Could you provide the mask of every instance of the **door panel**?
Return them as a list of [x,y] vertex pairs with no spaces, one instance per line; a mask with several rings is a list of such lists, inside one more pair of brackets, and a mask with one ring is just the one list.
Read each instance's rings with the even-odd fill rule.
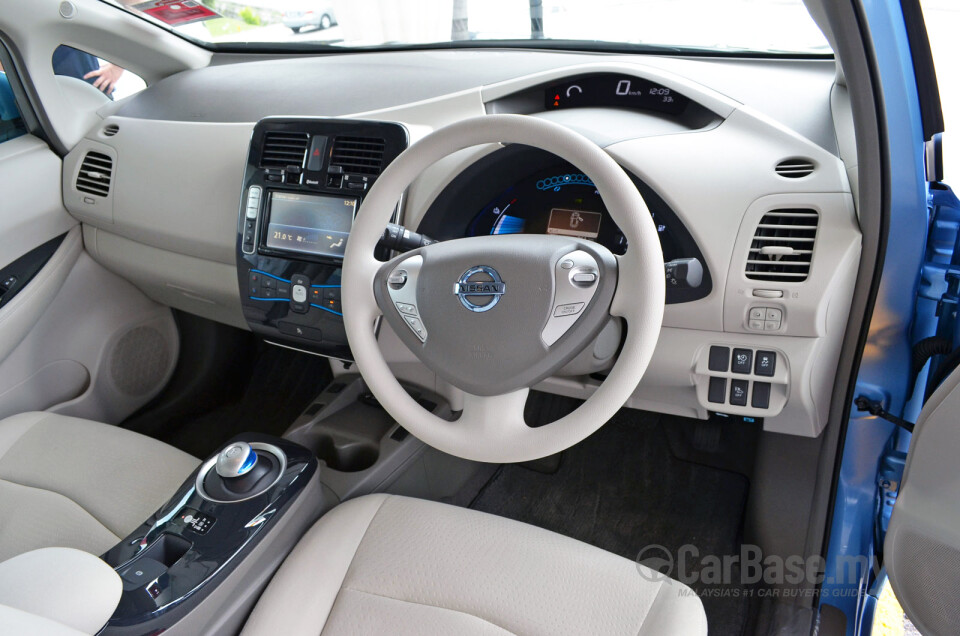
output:
[[33,250],[64,234],[64,240],[40,271],[27,282],[21,272],[17,285],[5,294],[0,312],[0,363],[22,341],[61,287],[82,249],[82,241],[78,224],[63,207],[60,186],[61,160],[44,142],[30,134],[0,143],[0,199],[0,269],[6,269]]
[[896,503],[884,546],[884,562],[897,597],[907,614],[924,635],[960,633],[960,555],[960,424],[960,368],[945,380],[926,403],[917,422],[899,496]]

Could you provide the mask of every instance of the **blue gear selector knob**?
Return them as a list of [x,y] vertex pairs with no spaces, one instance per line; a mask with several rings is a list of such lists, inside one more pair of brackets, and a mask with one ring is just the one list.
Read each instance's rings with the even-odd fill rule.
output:
[[226,447],[217,457],[216,466],[216,471],[219,476],[226,479],[236,478],[242,476],[250,471],[257,464],[257,454],[247,442],[235,442]]

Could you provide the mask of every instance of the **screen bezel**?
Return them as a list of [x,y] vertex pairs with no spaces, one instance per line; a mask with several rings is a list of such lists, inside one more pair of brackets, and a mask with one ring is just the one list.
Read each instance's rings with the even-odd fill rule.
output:
[[[259,253],[278,255],[283,255],[301,260],[336,261],[343,261],[343,256],[288,248],[274,247],[267,244],[268,233],[273,215],[273,208],[274,194],[288,194],[301,196],[343,200],[351,199],[355,202],[350,220],[351,231],[356,218],[357,212],[362,202],[362,196],[348,196],[341,193],[332,193],[320,191],[309,191],[286,189],[269,189],[266,193],[266,204],[260,229]],[[351,232],[346,232],[348,238]]]

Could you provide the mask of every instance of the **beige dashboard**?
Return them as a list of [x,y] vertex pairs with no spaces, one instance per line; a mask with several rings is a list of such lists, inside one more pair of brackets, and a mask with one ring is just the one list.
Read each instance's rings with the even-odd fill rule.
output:
[[[847,168],[835,148],[848,140],[832,138],[835,113],[831,111],[832,65],[795,71],[804,84],[804,98],[818,107],[790,115],[790,105],[768,96],[756,108],[706,85],[712,75],[735,72],[710,60],[658,59],[644,65],[624,60],[557,55],[553,67],[413,102],[333,115],[398,122],[407,127],[412,142],[446,123],[515,107],[510,97],[547,82],[592,72],[614,72],[654,81],[683,94],[717,115],[712,123],[695,130],[676,129],[649,115],[599,107],[528,115],[553,118],[599,143],[622,165],[652,187],[674,209],[699,246],[714,283],[710,294],[700,300],[667,306],[656,354],[627,406],[703,419],[712,411],[763,419],[764,430],[816,437],[824,426],[859,258],[860,234]],[[65,158],[63,191],[67,208],[82,222],[86,248],[94,258],[162,303],[234,326],[244,327],[234,256],[243,171],[254,121],[197,121],[130,116],[120,104],[103,108],[101,121]],[[750,275],[748,261],[762,246],[763,227],[807,222],[809,269],[804,278]],[[434,165],[410,188],[403,202],[402,223],[415,228],[432,201],[464,168],[496,148],[480,147],[462,151]],[[422,383],[457,402],[456,390],[435,378],[386,327],[381,333],[381,347],[399,377]],[[92,199],[75,188],[82,160],[91,150],[111,157],[114,169],[109,195]],[[601,380],[578,367],[542,382],[538,389],[579,397],[587,397]],[[773,374],[759,376],[753,364],[759,353],[776,354]],[[727,348],[733,357],[725,371],[710,362],[711,349]],[[736,353],[750,351],[751,367],[747,373],[733,369]],[[290,106],[278,95],[275,115],[324,115],[320,112],[288,112]],[[799,178],[782,167],[798,161],[811,170]],[[754,407],[753,395],[761,389],[769,393],[766,407]],[[730,394],[734,384],[746,389],[742,406]],[[611,361],[609,351],[593,361],[598,371]],[[715,402],[720,381],[724,382],[724,401]],[[745,78],[753,71],[746,65],[737,70]],[[814,142],[814,129],[830,130]],[[790,125],[776,118],[787,112]]]

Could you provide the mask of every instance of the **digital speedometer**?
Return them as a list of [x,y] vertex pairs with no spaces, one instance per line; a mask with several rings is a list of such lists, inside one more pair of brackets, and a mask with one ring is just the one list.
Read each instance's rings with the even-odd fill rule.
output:
[[687,98],[669,88],[637,77],[612,74],[595,74],[548,87],[544,96],[546,110],[585,107],[607,107],[649,110],[675,115],[682,113],[690,102]]

